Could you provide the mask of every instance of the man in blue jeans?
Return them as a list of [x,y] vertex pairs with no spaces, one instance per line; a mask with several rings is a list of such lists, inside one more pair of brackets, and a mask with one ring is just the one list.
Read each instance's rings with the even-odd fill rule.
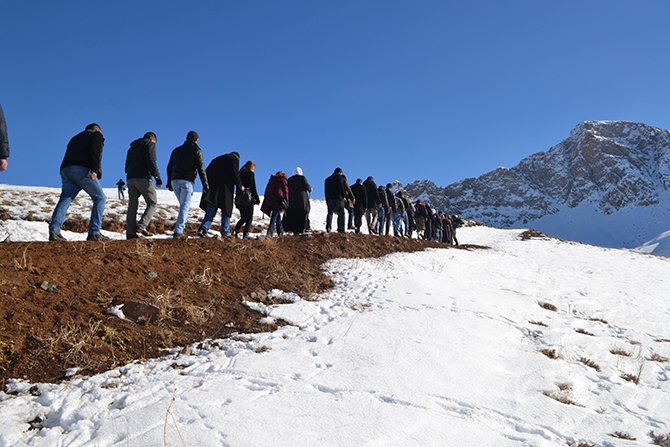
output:
[[62,183],[62,190],[59,201],[54,210],[49,228],[49,241],[66,241],[60,232],[68,209],[71,203],[82,189],[88,193],[93,202],[88,230],[87,240],[98,241],[105,241],[110,239],[101,234],[102,216],[106,202],[106,198],[98,179],[102,179],[101,163],[104,140],[100,125],[93,123],[86,126],[85,130],[72,138],[68,144],[64,158],[60,168]]
[[167,185],[169,190],[173,191],[179,203],[179,211],[173,233],[173,238],[178,239],[185,239],[188,237],[184,232],[186,222],[195,184],[196,172],[198,173],[203,187],[203,194],[206,194],[209,188],[207,176],[204,165],[202,151],[198,145],[199,135],[194,131],[189,131],[186,140],[183,145],[173,149],[167,168],[168,180]]

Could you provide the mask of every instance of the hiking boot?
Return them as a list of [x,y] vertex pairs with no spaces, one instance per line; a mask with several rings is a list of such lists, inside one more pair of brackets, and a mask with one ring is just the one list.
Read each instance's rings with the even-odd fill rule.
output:
[[186,239],[189,237],[186,234],[182,233],[175,233],[174,235],[173,233],[173,238],[176,239]]
[[197,231],[196,233],[198,237],[205,237],[207,236],[207,232],[204,228],[200,227]]
[[100,241],[104,242],[105,241],[109,241],[110,239],[109,237],[105,236],[100,233],[95,233],[97,234],[89,234],[87,237],[87,241]]
[[68,240],[64,237],[62,235],[59,231],[58,233],[49,233],[49,241],[66,241]]
[[127,234],[126,237],[127,240],[139,238],[140,237],[136,234]]
[[137,231],[140,234],[146,237],[151,237],[155,235],[144,228],[138,228]]

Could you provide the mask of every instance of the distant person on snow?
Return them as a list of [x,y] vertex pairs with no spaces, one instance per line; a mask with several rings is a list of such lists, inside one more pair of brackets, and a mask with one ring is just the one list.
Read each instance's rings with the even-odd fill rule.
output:
[[241,182],[239,170],[240,155],[236,152],[233,152],[216,157],[212,160],[206,169],[207,179],[209,183],[209,189],[202,195],[199,207],[205,211],[203,219],[197,231],[198,236],[205,237],[216,215],[218,209],[221,209],[221,220],[220,233],[222,237],[230,237],[230,221],[234,204],[234,199],[235,187],[239,193],[245,189]]
[[104,138],[99,124],[93,123],[86,126],[85,130],[75,136],[69,141],[64,158],[60,167],[60,173],[62,181],[62,191],[58,202],[54,210],[49,228],[49,241],[66,241],[60,232],[68,209],[71,203],[82,189],[88,193],[93,202],[88,230],[87,240],[105,241],[110,239],[101,234],[102,216],[106,202],[106,198],[99,181],[102,177],[101,162],[104,143]]
[[179,203],[179,210],[173,233],[173,238],[178,239],[185,239],[188,237],[184,232],[186,222],[195,185],[196,171],[199,176],[203,187],[203,194],[205,194],[209,188],[208,180],[203,161],[202,151],[198,145],[199,135],[194,131],[188,131],[185,143],[174,149],[171,154],[167,168],[168,178],[167,188],[171,191],[173,191]]
[[[155,132],[147,132],[143,137],[132,142],[127,153],[125,168],[127,176],[129,198],[126,223],[126,239],[133,239],[138,237],[138,233],[144,236],[154,236],[147,230],[157,207],[157,194],[151,177],[155,178],[157,188],[161,188],[163,183],[157,166],[156,151],[157,138]],[[145,199],[146,208],[138,224],[137,215],[140,195]]]
[[120,200],[124,200],[125,198],[124,194],[125,188],[125,182],[122,180],[124,179],[118,179],[120,180],[116,183],[118,190],[118,197]]
[[2,107],[0,105],[0,171],[6,171],[8,164],[7,159],[9,156],[9,144],[7,131],[7,127]]

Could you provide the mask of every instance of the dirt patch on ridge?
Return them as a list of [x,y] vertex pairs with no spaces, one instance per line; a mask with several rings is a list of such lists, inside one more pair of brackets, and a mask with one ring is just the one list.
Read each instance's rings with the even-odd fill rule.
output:
[[[421,240],[351,234],[317,234],[307,237],[288,237],[255,240],[200,238],[183,240],[153,239],[118,240],[106,242],[58,242],[0,243],[0,268],[3,272],[0,282],[0,377],[3,389],[7,379],[18,378],[38,382],[60,382],[69,368],[78,368],[78,374],[94,374],[140,359],[154,358],[163,355],[162,349],[188,345],[202,340],[224,338],[233,334],[271,331],[286,322],[261,323],[263,316],[243,305],[242,300],[267,301],[266,291],[278,289],[308,298],[331,287],[331,282],[321,269],[322,263],[335,258],[372,258],[396,252],[418,251],[430,247],[447,249],[446,245]],[[109,308],[129,300],[149,305],[151,317],[140,324],[105,313]]]

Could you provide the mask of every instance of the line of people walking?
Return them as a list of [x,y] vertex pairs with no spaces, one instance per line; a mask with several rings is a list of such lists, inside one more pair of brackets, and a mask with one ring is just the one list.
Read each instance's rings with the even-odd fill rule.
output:
[[[167,167],[167,188],[174,193],[180,206],[173,230],[173,239],[187,239],[185,229],[197,176],[203,186],[199,206],[205,214],[195,234],[201,237],[207,236],[219,209],[221,213],[220,237],[238,237],[240,230],[243,238],[250,238],[254,207],[261,204],[261,211],[270,217],[266,237],[282,236],[287,230],[297,235],[310,232],[310,196],[313,190],[299,166],[295,168],[290,179],[281,170],[269,177],[262,205],[256,186],[255,172],[256,164],[249,159],[240,170],[240,154],[233,152],[215,157],[205,169],[198,132],[189,131],[183,144],[175,148],[171,153]],[[463,223],[458,217],[433,212],[429,205],[418,200],[415,205],[401,190],[394,194],[391,184],[377,186],[371,175],[364,181],[359,177],[351,187],[341,168],[336,168],[332,175],[325,179],[324,188],[327,207],[326,231],[331,231],[333,215],[337,215],[337,231],[343,234],[348,229],[360,234],[364,215],[369,234],[389,235],[392,225],[394,237],[412,237],[414,230],[420,238],[458,244],[454,231]],[[49,241],[65,241],[61,229],[72,200],[83,190],[90,196],[93,202],[87,240],[105,241],[110,239],[101,233],[102,219],[106,198],[99,181],[102,177],[101,164],[104,138],[100,124],[91,123],[68,143],[60,169],[62,189],[49,226]],[[125,161],[126,183],[121,179],[117,184],[119,190],[126,186],[128,190],[128,206],[126,222],[126,239],[154,236],[148,229],[158,204],[156,189],[163,186],[156,158],[157,135],[148,131],[144,136],[131,142]],[[233,207],[238,207],[240,218],[231,233],[230,229]],[[145,199],[146,207],[138,222],[139,196]]]

